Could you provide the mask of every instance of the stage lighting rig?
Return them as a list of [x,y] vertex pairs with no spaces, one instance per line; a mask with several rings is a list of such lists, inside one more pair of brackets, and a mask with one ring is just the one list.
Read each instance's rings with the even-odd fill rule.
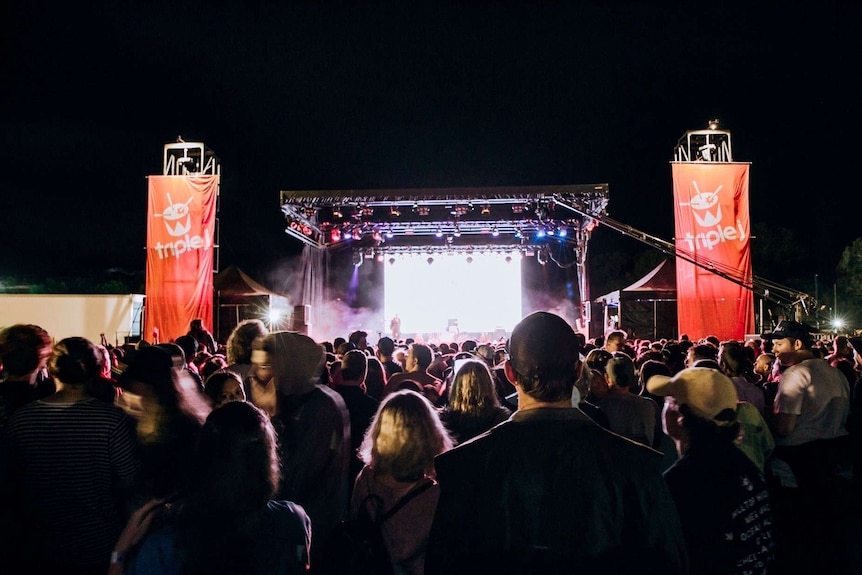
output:
[[[282,209],[286,216],[301,215],[303,225],[310,224],[323,232],[320,241],[303,241],[320,248],[342,245],[334,240],[332,230],[340,226],[343,241],[349,230],[352,241],[370,245],[377,244],[384,236],[389,243],[419,246],[441,236],[452,236],[455,247],[487,242],[507,245],[546,241],[536,237],[539,229],[558,231],[569,227],[577,229],[590,216],[603,218],[608,199],[607,184],[588,185],[467,188],[309,191],[301,192],[281,191]],[[362,226],[362,234],[343,227],[342,222]]]

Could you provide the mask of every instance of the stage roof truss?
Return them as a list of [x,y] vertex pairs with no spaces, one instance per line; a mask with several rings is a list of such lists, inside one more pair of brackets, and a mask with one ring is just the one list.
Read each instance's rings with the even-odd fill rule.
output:
[[287,223],[285,232],[309,245],[322,249],[351,246],[355,249],[386,244],[415,246],[441,244],[445,246],[482,243],[489,245],[527,245],[543,242],[547,236],[585,235],[604,214],[608,203],[608,185],[604,184],[477,188],[298,191],[281,191],[281,208]]

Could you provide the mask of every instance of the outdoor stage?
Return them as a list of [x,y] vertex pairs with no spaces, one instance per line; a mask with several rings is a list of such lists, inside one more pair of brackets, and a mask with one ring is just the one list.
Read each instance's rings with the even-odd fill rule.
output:
[[286,233],[306,243],[298,292],[290,294],[292,302],[309,307],[308,325],[291,327],[305,330],[321,341],[361,328],[373,336],[390,335],[390,319],[397,313],[402,321],[402,336],[429,341],[460,341],[469,337],[491,340],[503,339],[524,315],[537,309],[552,310],[564,316],[578,329],[587,335],[590,317],[586,264],[589,239],[608,203],[608,184],[591,185],[381,190],[281,191],[281,207],[286,220]]

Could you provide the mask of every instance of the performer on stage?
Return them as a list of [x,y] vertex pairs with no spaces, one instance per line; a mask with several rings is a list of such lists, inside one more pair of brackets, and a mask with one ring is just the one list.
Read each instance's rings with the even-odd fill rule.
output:
[[401,321],[397,312],[390,322],[390,326],[391,336],[394,341],[397,342],[401,339]]

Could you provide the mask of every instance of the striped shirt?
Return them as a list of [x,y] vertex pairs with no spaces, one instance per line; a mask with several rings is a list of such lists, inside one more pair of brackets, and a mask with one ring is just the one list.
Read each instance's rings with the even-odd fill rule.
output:
[[134,425],[121,409],[93,398],[72,403],[32,402],[17,411],[8,424],[7,433],[16,483],[20,488],[20,500],[29,534],[37,539],[37,548],[44,553],[44,559],[59,563],[88,564],[107,562],[122,526],[124,512],[118,508],[114,497],[117,487],[130,487],[141,468]]

